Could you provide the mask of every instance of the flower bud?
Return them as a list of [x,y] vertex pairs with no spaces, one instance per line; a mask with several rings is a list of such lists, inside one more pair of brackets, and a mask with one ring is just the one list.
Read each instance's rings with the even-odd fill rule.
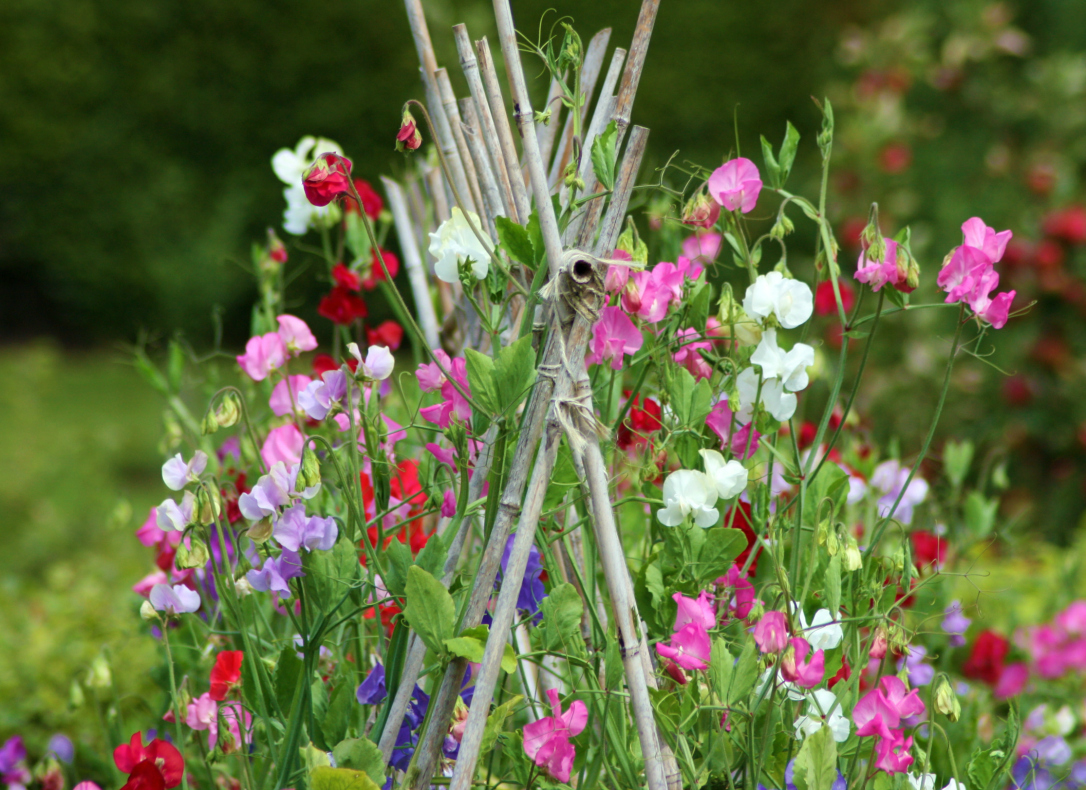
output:
[[207,545],[201,540],[191,536],[188,547],[183,543],[178,546],[174,562],[177,568],[183,570],[205,566],[210,557]]
[[422,140],[421,135],[417,128],[415,120],[410,111],[404,110],[400,129],[396,136],[396,150],[400,152],[408,152],[417,150],[421,146]]
[[228,392],[223,395],[215,412],[215,418],[217,423],[220,427],[227,428],[231,427],[237,423],[240,417],[241,409],[240,402],[237,395],[232,392]]
[[698,192],[684,207],[682,218],[683,224],[706,228],[712,227],[718,221],[721,206],[705,192]]
[[888,633],[885,627],[881,625],[876,628],[869,653],[870,657],[874,659],[880,659],[884,658],[887,651],[888,643]]
[[269,518],[265,518],[251,525],[245,534],[255,543],[264,543],[271,537],[273,526]]
[[794,230],[794,224],[787,215],[781,214],[777,221],[772,227],[770,231],[770,236],[775,239],[782,239],[787,235],[791,234]]
[[582,178],[580,178],[576,161],[571,161],[567,166],[564,172],[563,177],[564,183],[567,188],[573,189],[584,190],[586,186]]
[[897,248],[896,262],[898,271],[900,275],[899,282],[894,284],[895,289],[905,293],[910,293],[918,287],[920,274],[919,264],[904,244],[899,244]]
[[219,517],[221,510],[221,500],[215,487],[210,489],[204,486],[200,486],[197,491],[195,513],[196,523],[206,526],[213,524]]
[[844,557],[844,569],[850,572],[853,572],[862,568],[862,555],[859,549],[855,536],[849,533],[846,539],[846,545]]
[[940,677],[936,687],[934,699],[934,707],[936,712],[946,715],[950,721],[954,722],[958,721],[961,711],[961,705],[949,681],[945,675]]
[[832,523],[828,520],[823,520],[818,527],[817,537],[819,545],[825,545],[829,556],[836,556],[839,550],[839,543],[836,531]]
[[159,614],[149,600],[144,600],[140,608],[140,615],[143,620],[147,622],[157,622],[160,618]]
[[316,454],[311,447],[306,446],[303,451],[300,470],[296,485],[298,490],[302,490],[321,484],[320,464]]
[[85,685],[91,688],[102,689],[106,689],[112,687],[112,676],[110,667],[108,662],[104,655],[98,654],[92,661],[85,680]]
[[220,427],[215,414],[214,410],[209,410],[205,416],[201,424],[201,434],[206,436],[215,433]]
[[335,153],[327,152],[320,155],[303,175],[303,187],[307,198],[313,206],[324,207],[337,198],[350,192],[351,188],[350,176],[352,161]]
[[248,580],[244,575],[234,581],[235,591],[239,598],[243,598],[253,593],[254,589]]
[[268,257],[276,263],[282,264],[287,262],[288,258],[287,250],[272,228],[268,228]]
[[890,648],[895,655],[907,655],[909,651],[909,639],[903,628],[897,622],[891,622],[888,629],[888,638]]
[[85,696],[81,686],[78,681],[73,679],[70,685],[69,696],[69,707],[74,710],[82,707],[85,703]]

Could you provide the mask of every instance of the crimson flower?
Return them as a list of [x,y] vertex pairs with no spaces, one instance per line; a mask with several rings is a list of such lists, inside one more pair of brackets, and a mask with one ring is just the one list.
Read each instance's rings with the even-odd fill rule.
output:
[[[371,220],[376,220],[384,208],[384,201],[368,182],[362,179],[354,179],[354,185],[362,202],[362,208]],[[345,200],[345,209],[348,214],[359,214],[358,202],[349,194]]]
[[328,152],[320,155],[310,168],[303,175],[303,186],[306,197],[312,205],[320,207],[328,205],[334,199],[350,191],[350,174],[352,162],[339,154]]
[[[340,369],[341,364],[336,362],[334,358],[327,354],[317,354],[313,360],[313,364],[314,378],[320,379],[324,373]],[[352,357],[344,361],[352,372],[357,369],[358,361]]]
[[351,325],[356,319],[364,318],[369,314],[364,301],[358,296],[338,284],[333,290],[322,299],[318,306],[318,314],[330,320],[339,325]]
[[402,118],[401,126],[396,136],[396,150],[402,152],[407,152],[416,150],[421,146],[422,138],[417,128],[415,120],[409,111],[405,111]]
[[984,681],[990,685],[994,685],[998,682],[1003,671],[1005,658],[1009,649],[1009,644],[1006,638],[991,630],[985,630],[978,635],[969,657],[963,665],[963,674],[967,677]]
[[915,563],[919,570],[931,569],[934,564],[936,570],[946,562],[947,548],[946,540],[926,530],[917,530],[910,535]]
[[[819,284],[816,289],[814,299],[814,308],[817,315],[823,316],[837,313],[836,300],[832,283],[828,280]],[[846,313],[850,312],[855,302],[855,293],[853,288],[841,278],[838,282],[843,308]]]
[[[645,447],[648,443],[647,434],[654,433],[662,428],[661,417],[661,406],[654,400],[647,397],[643,398],[639,395],[634,398],[626,420],[619,426],[616,439],[616,443],[619,448],[625,450]],[[629,397],[630,391],[624,394]]]
[[377,345],[386,346],[392,351],[398,350],[402,342],[404,334],[403,328],[396,322],[392,320],[386,320],[373,329],[367,329],[367,344],[372,346]]
[[384,268],[377,256],[376,248],[372,253],[370,276],[361,281],[362,289],[369,291],[377,287],[378,282],[386,280],[385,271],[387,267],[389,277],[395,278],[399,270],[399,261],[396,255],[386,249],[379,250],[384,263]]
[[129,780],[121,790],[169,790],[180,785],[184,770],[184,760],[181,754],[172,744],[160,739],[154,739],[146,747],[142,743],[142,734],[138,731],[133,734],[129,743],[117,747],[114,751],[114,761],[120,771],[129,775]]
[[358,292],[361,287],[361,279],[359,275],[340,262],[333,267],[331,273],[333,279],[337,286],[348,290]]
[[216,661],[210,675],[210,695],[212,700],[219,701],[225,700],[232,690],[241,685],[241,666],[244,655],[243,651],[222,651],[216,657]]

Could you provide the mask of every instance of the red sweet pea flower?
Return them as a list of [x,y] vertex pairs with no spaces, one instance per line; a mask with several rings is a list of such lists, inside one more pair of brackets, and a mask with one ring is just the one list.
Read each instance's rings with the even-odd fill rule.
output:
[[385,271],[386,267],[390,277],[395,278],[399,270],[399,261],[396,255],[389,251],[381,249],[380,253],[384,263],[384,268],[377,256],[377,250],[372,250],[371,273],[369,277],[361,281],[361,287],[365,290],[370,291],[377,287],[378,282],[386,280]]
[[421,146],[422,138],[416,126],[415,120],[409,111],[405,111],[402,118],[401,126],[396,136],[396,150],[402,152],[407,152],[416,150]]
[[[819,284],[816,289],[814,299],[814,307],[816,315],[825,316],[837,313],[836,300],[832,283],[828,280]],[[842,305],[846,313],[850,312],[855,302],[855,293],[853,288],[841,278],[838,282],[841,295]]]
[[374,329],[367,329],[367,343],[372,346],[375,345],[386,346],[392,351],[398,350],[402,342],[404,334],[404,330],[397,322],[390,320],[386,320],[379,325]]
[[318,306],[318,314],[332,321],[337,324],[346,326],[352,324],[356,319],[364,318],[369,314],[364,301],[358,296],[341,286],[337,286],[327,295],[322,299]]
[[358,292],[361,287],[361,279],[357,273],[351,270],[342,263],[337,263],[333,268],[331,272],[332,277],[337,286],[348,290]]
[[1072,205],[1048,215],[1043,222],[1043,230],[1048,235],[1065,241],[1072,244],[1081,244],[1086,243],[1086,207],[1079,205]]
[[314,163],[303,175],[303,187],[307,198],[314,206],[327,206],[333,199],[350,192],[350,173],[353,162],[338,154],[329,152],[320,155]]
[[726,511],[723,522],[724,526],[742,530],[747,535],[748,541],[747,546],[738,556],[735,560],[735,564],[741,569],[745,564],[752,550],[755,553],[748,572],[749,576],[753,577],[757,570],[758,558],[762,549],[757,543],[752,525],[749,503],[740,501],[734,506]]
[[[341,365],[336,363],[332,356],[325,354],[318,354],[313,360],[313,364],[314,378],[321,378],[325,372],[327,372],[339,369]],[[351,358],[344,361],[352,372],[356,370],[358,364],[358,360]]]
[[910,535],[916,567],[921,570],[928,569],[935,570],[941,567],[946,562],[947,544],[945,540],[928,531],[922,530],[917,530]]
[[[633,399],[627,418],[619,427],[616,439],[616,443],[619,448],[625,450],[644,447],[649,443],[646,434],[653,433],[661,429],[661,409],[658,403],[650,398],[638,396]],[[629,397],[630,391],[624,394]]]
[[222,651],[216,657],[216,661],[210,675],[210,696],[212,700],[219,701],[225,700],[232,690],[241,685],[241,667],[244,655],[243,651]]
[[120,771],[129,775],[129,780],[121,790],[169,790],[180,785],[184,770],[184,760],[179,751],[171,744],[160,739],[154,739],[146,747],[142,743],[142,734],[136,731],[131,738],[130,742],[117,747],[114,751],[115,764]]
[[[354,185],[362,201],[362,207],[368,217],[372,220],[376,220],[384,208],[384,201],[368,182],[362,179],[354,179]],[[348,194],[345,201],[345,209],[348,214],[359,214],[358,202]]]
[[991,685],[996,685],[1003,671],[1005,658],[1009,649],[1009,643],[1004,637],[992,630],[985,630],[978,635],[969,657],[963,665],[963,674],[967,677],[981,680]]

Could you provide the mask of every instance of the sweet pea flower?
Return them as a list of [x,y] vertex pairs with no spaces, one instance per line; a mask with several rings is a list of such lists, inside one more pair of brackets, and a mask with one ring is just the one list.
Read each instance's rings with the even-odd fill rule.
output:
[[394,369],[395,359],[387,347],[370,345],[364,359],[356,343],[349,343],[347,347],[349,352],[358,362],[357,375],[373,381],[382,381],[388,378]]
[[675,335],[675,340],[679,345],[679,349],[673,355],[673,361],[683,366],[694,376],[696,380],[707,379],[712,376],[712,368],[698,352],[703,349],[711,349],[711,342],[697,339],[701,336],[695,328],[687,328],[678,331]]
[[671,297],[670,289],[662,288],[652,277],[652,273],[648,271],[635,271],[630,274],[620,302],[621,308],[631,315],[636,314],[650,324],[657,323],[666,316]]
[[807,368],[814,365],[814,349],[805,343],[796,343],[792,349],[785,353],[777,344],[776,329],[766,329],[750,361],[762,368],[762,374],[765,379],[775,378],[780,380],[784,389],[790,392],[796,392],[805,389],[809,382]]
[[197,450],[187,464],[179,453],[162,465],[162,478],[167,487],[175,491],[180,491],[190,482],[196,482],[207,467],[208,457],[203,451]]
[[999,700],[1004,700],[1019,694],[1024,690],[1028,682],[1030,675],[1029,666],[1021,661],[1005,665],[993,690],[994,697]]
[[795,722],[795,727],[797,738],[801,738],[812,735],[818,731],[823,725],[828,726],[835,742],[842,743],[848,739],[850,732],[850,722],[844,715],[835,695],[831,691],[824,689],[818,689],[807,695],[807,704],[804,715],[800,716]]
[[224,701],[230,693],[242,684],[241,667],[244,657],[244,651],[221,651],[216,656],[216,660],[209,677],[210,687],[211,700]]
[[775,317],[781,327],[789,329],[798,327],[807,321],[813,313],[813,294],[809,286],[798,280],[784,277],[783,273],[771,271],[757,277],[754,283],[748,286],[744,296],[743,307],[748,316],[760,322],[771,316]]
[[1000,261],[1013,234],[1011,229],[996,233],[993,228],[986,225],[980,217],[972,217],[961,225],[964,245],[977,249],[983,252],[993,264]]
[[425,380],[429,386],[440,379],[440,391],[445,400],[441,403],[420,409],[420,415],[428,421],[436,424],[442,428],[448,428],[454,414],[461,422],[470,422],[472,415],[471,403],[460,393],[461,389],[470,396],[470,388],[466,368],[466,361],[462,356],[450,360],[441,352],[434,352],[455,382],[461,386],[459,390],[440,370],[436,364],[420,365],[416,374],[421,384]]
[[444,350],[438,349],[433,352],[438,362],[424,363],[419,365],[416,372],[416,376],[421,390],[427,392],[441,389],[447,380],[444,371],[452,369],[453,363]]
[[274,525],[272,535],[283,548],[297,553],[303,546],[307,551],[319,550],[326,551],[333,547],[338,536],[338,528],[334,519],[315,516],[310,517],[306,515],[304,505],[299,504],[287,509]]
[[763,614],[754,628],[753,637],[757,646],[762,653],[775,653],[784,649],[788,642],[788,635],[787,622],[785,616],[781,611],[769,610]]
[[999,330],[1006,324],[1016,291],[1002,292],[992,298],[991,293],[998,285],[999,277],[993,265],[1001,259],[1012,234],[1009,230],[997,233],[979,218],[974,217],[962,224],[963,243],[949,255],[937,278],[937,283],[947,292],[946,303],[965,302],[977,317]]
[[664,526],[678,526],[688,516],[692,517],[696,525],[705,528],[715,525],[720,516],[714,505],[718,497],[715,481],[704,473],[694,470],[677,470],[669,475],[664,481],[663,496],[665,507],[658,511],[657,517]]
[[713,232],[703,232],[687,237],[682,244],[682,253],[684,257],[699,263],[710,263],[717,258],[723,242],[723,238],[721,234]]
[[31,775],[25,765],[27,753],[21,736],[13,736],[0,747],[0,780],[12,790],[17,790],[31,781]]
[[599,364],[610,359],[612,370],[621,370],[625,354],[634,354],[642,347],[644,340],[642,334],[619,306],[603,307],[600,313],[600,318],[593,327],[591,350],[586,360],[587,364]]
[[155,510],[157,527],[165,532],[174,531],[183,531],[193,520],[195,504],[195,497],[191,491],[185,491],[180,504],[172,499],[165,499]]
[[442,518],[452,518],[456,515],[457,509],[457,502],[455,492],[451,489],[447,489],[444,493],[440,510],[440,514]]
[[708,591],[702,591],[696,599],[689,598],[677,592],[671,596],[677,605],[677,612],[673,629],[675,633],[688,624],[693,623],[707,631],[716,625],[716,614],[712,598]]
[[303,186],[307,199],[315,206],[321,207],[326,206],[336,198],[351,191],[350,175],[352,167],[352,162],[339,154],[328,152],[319,155],[303,175]]
[[746,488],[748,481],[748,471],[740,462],[733,459],[726,462],[721,454],[715,450],[703,449],[698,452],[702,456],[705,466],[706,474],[711,478],[716,488],[718,497],[727,500],[739,495]]
[[213,730],[209,730],[209,748],[213,749],[219,746],[224,754],[228,754],[244,749],[245,744],[251,743],[252,716],[238,701],[224,703],[220,708],[220,716],[226,726],[226,732],[220,731],[217,725]]
[[306,136],[301,139],[295,149],[281,149],[272,157],[272,167],[275,174],[286,186],[284,196],[287,202],[287,208],[284,214],[284,230],[294,235],[302,235],[317,221],[327,217],[329,213],[328,206],[318,207],[308,201],[303,183],[303,175],[322,153],[330,153],[342,154],[340,147],[330,140]]
[[710,640],[704,627],[696,622],[689,622],[673,633],[669,644],[658,642],[655,648],[660,655],[672,660],[677,666],[690,670],[703,670],[707,668],[711,650]]
[[305,411],[299,402],[300,394],[313,382],[308,375],[291,375],[277,383],[269,400],[269,405],[273,413],[278,416],[284,416],[299,408]]
[[721,204],[709,198],[706,194],[699,191],[685,206],[680,220],[685,224],[698,227],[709,228],[713,226],[719,218]]
[[913,737],[904,738],[904,731],[898,730],[889,737],[884,737],[877,742],[876,749],[877,759],[874,766],[890,774],[906,772],[915,760],[910,753],[913,742]]
[[132,735],[129,743],[120,745],[113,750],[114,763],[121,772],[130,776],[127,786],[132,790],[146,790],[147,788],[164,787],[169,790],[180,785],[184,772],[184,760],[180,752],[171,744],[161,739],[155,739],[145,746],[142,742],[142,734],[138,731]]
[[546,692],[549,699],[553,715],[524,726],[523,747],[526,755],[558,781],[569,782],[576,751],[569,740],[582,732],[587,723],[588,714],[586,705],[579,700],[574,701],[566,712],[562,712],[559,696],[556,690],[548,688]]
[[881,689],[889,705],[893,707],[901,718],[924,715],[926,708],[917,689],[908,690],[904,682],[896,676],[885,676],[880,681]]
[[708,191],[717,203],[730,211],[740,211],[745,214],[753,210],[763,185],[757,167],[751,160],[740,157],[727,162],[712,173],[708,180]]
[[[798,405],[798,400],[795,394],[786,390],[779,378],[762,379],[760,389],[761,403],[772,417],[781,422],[786,422],[793,416]],[[737,417],[742,424],[750,423],[753,415],[753,409],[759,393],[759,377],[752,366],[743,370],[736,379],[736,386],[739,393],[741,405]]]
[[461,264],[470,262],[472,275],[480,281],[487,276],[490,260],[490,251],[478,238],[469,224],[469,219],[476,228],[481,228],[479,217],[472,211],[466,217],[459,207],[453,206],[450,218],[444,221],[436,232],[430,233],[429,253],[436,259],[434,274],[443,281],[452,284],[460,282],[459,268]]
[[201,599],[199,593],[181,584],[171,586],[163,583],[155,586],[150,592],[149,599],[155,610],[163,612],[168,615],[176,615],[195,612],[201,607]]
[[[341,369],[323,372],[321,379],[309,382],[296,397],[298,405],[310,419],[323,420],[335,406],[342,406],[347,393],[348,381],[347,374]],[[303,378],[299,376],[290,378]]]
[[204,731],[217,728],[218,705],[209,692],[203,694],[189,703],[185,721],[186,725],[195,731]]
[[942,630],[950,636],[950,646],[959,647],[966,643],[964,636],[972,621],[964,616],[962,612],[962,606],[958,600],[953,600],[944,611],[944,618],[941,624]]
[[[873,487],[883,492],[883,496],[878,500],[878,510],[880,517],[888,517],[909,476],[910,469],[901,465],[897,460],[892,459],[879,464],[875,469],[870,482]],[[912,520],[914,508],[925,500],[929,487],[927,481],[917,476],[910,482],[893,514],[896,519],[907,526]]]
[[936,775],[932,773],[922,773],[918,776],[908,774],[907,779],[913,790],[935,790]]
[[260,570],[254,569],[247,572],[246,578],[254,590],[265,592],[270,591],[277,592],[286,597],[290,597],[291,593],[288,583],[290,579],[305,576],[301,568],[301,559],[297,553],[284,548],[280,557],[269,557],[265,560]]
[[300,468],[299,463],[288,467],[284,462],[278,462],[272,466],[267,474],[260,477],[251,491],[241,494],[238,500],[238,506],[242,514],[249,520],[257,521],[277,514],[280,509],[290,505],[295,497],[310,499],[320,491],[320,483],[300,491],[295,490]]
[[724,587],[733,591],[727,603],[729,614],[740,620],[746,619],[753,607],[755,599],[755,591],[752,583],[744,577],[738,564],[733,564],[726,575],[715,580],[716,585]]
[[75,746],[69,737],[60,733],[52,735],[47,745],[47,754],[51,755],[61,762],[69,765],[74,760],[75,754]]
[[377,663],[356,690],[356,698],[359,704],[376,705],[384,701],[387,695],[385,669],[382,664]]
[[857,262],[857,269],[855,275],[857,281],[870,285],[873,291],[877,292],[884,286],[888,284],[894,286],[905,283],[907,271],[902,271],[898,261],[898,243],[891,239],[884,239],[884,259],[879,261],[868,258],[869,249],[863,249]]
[[825,673],[824,664],[824,650],[818,650],[811,656],[810,661],[806,661],[811,648],[807,640],[800,637],[793,637],[790,641],[789,646],[782,657],[780,671],[782,676],[788,681],[793,682],[802,688],[810,689],[819,684],[822,680]]
[[808,626],[804,613],[800,609],[798,614],[802,631],[814,650],[831,650],[836,648],[841,642],[843,638],[843,630],[837,618],[830,613],[828,609],[824,608],[817,610]]
[[270,430],[261,449],[261,457],[269,468],[278,463],[289,465],[298,464],[301,460],[304,448],[305,439],[298,427],[293,423],[287,424]]
[[302,352],[316,349],[318,345],[317,341],[305,321],[290,314],[283,314],[276,317],[279,327],[278,334],[282,340],[290,356],[297,356]]
[[[533,543],[530,549],[528,558],[518,595],[517,609],[525,612],[537,620],[541,617],[540,606],[542,601],[547,595],[541,578],[543,570],[540,552]],[[500,565],[501,571],[498,575],[495,584],[496,589],[500,588],[501,582],[507,571],[511,557],[515,535],[510,535],[507,540]]]
[[245,354],[236,357],[238,364],[254,381],[262,381],[272,372],[283,365],[288,355],[286,344],[278,333],[271,332],[263,335],[253,337],[247,342]]
[[745,460],[753,456],[759,448],[761,434],[756,430],[750,421],[744,426],[739,420],[734,419],[735,415],[730,406],[726,396],[721,396],[720,400],[714,405],[706,419],[706,424],[720,439],[722,448],[727,447],[738,460]]
[[928,650],[920,645],[910,645],[908,654],[900,658],[896,664],[898,671],[907,670],[909,683],[914,686],[928,685],[932,681],[935,672],[934,667],[924,662]]
[[1060,628],[1073,635],[1081,635],[1086,634],[1086,601],[1082,600],[1078,600],[1073,602],[1066,608],[1056,615],[1055,622]]

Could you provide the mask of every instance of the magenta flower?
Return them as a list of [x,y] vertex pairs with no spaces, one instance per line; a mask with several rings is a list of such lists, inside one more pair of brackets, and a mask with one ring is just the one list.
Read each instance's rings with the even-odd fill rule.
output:
[[622,368],[625,354],[634,354],[643,346],[643,336],[627,315],[618,307],[604,307],[600,312],[600,319],[594,324],[591,351],[586,360],[587,364],[598,364],[611,359],[611,366],[614,371]]
[[[438,404],[420,409],[420,416],[442,428],[448,428],[454,414],[460,421],[467,423],[471,420],[472,412],[470,404],[451,382],[441,372],[436,364],[420,365],[416,374],[423,390],[427,391],[440,387],[441,394],[446,399]],[[470,395],[470,389],[466,371],[466,360],[458,357],[449,361],[445,367],[462,389]],[[447,358],[441,360],[444,365]]]
[[926,710],[924,703],[920,698],[918,688],[908,691],[904,682],[896,676],[886,676],[881,679],[880,684],[883,693],[888,704],[895,709],[899,717],[904,718],[923,715]]
[[710,640],[704,627],[696,622],[689,622],[680,629],[674,632],[668,645],[661,642],[656,643],[656,649],[659,654],[674,661],[680,667],[690,670],[703,670],[707,668],[711,650]]
[[273,371],[282,366],[286,360],[287,354],[287,347],[278,333],[273,332],[250,338],[246,346],[245,354],[236,357],[239,365],[254,381],[262,381]]
[[1062,611],[1056,615],[1055,621],[1058,626],[1073,635],[1081,635],[1086,633],[1086,601],[1080,600],[1072,603]]
[[[604,287],[608,294],[613,294],[621,292],[626,286],[630,274],[631,268],[628,266],[616,264],[610,264],[607,270]],[[624,250],[615,249],[610,257],[614,260],[632,261],[630,254]]]
[[444,518],[451,518],[456,515],[457,507],[457,502],[455,492],[451,489],[447,489],[444,493],[440,511],[440,515]]
[[1013,234],[1011,230],[1006,230],[998,233],[986,225],[983,220],[978,217],[973,217],[966,221],[961,227],[963,233],[964,245],[981,250],[988,258],[992,264],[999,262],[1002,258],[1007,245]]
[[289,466],[300,463],[304,446],[304,437],[296,425],[291,423],[270,430],[261,450],[261,455],[265,463],[270,468],[279,461]]
[[743,576],[740,566],[734,563],[726,575],[715,580],[714,584],[724,587],[733,591],[728,601],[728,613],[738,619],[745,620],[753,607],[755,596],[755,590],[751,582]]
[[[721,234],[713,232],[695,234],[684,239],[682,246],[683,256],[699,263],[708,263],[714,261],[718,256],[723,240]],[[693,275],[690,279],[697,279]]]
[[269,400],[269,405],[273,413],[278,416],[283,416],[291,413],[294,409],[299,408],[299,396],[312,381],[307,375],[291,375],[277,383]]
[[926,709],[919,697],[916,689],[907,692],[904,682],[895,676],[889,676],[881,679],[879,688],[868,691],[855,705],[853,711],[853,720],[857,726],[857,735],[862,736],[880,735],[884,738],[892,738],[891,731],[899,727],[903,718],[922,715]]
[[18,790],[31,781],[31,775],[25,764],[27,753],[21,736],[13,736],[0,747],[0,781],[8,786],[9,790]]
[[946,303],[965,302],[977,317],[999,330],[1006,324],[1016,291],[1001,292],[992,298],[991,293],[998,285],[999,277],[993,265],[1001,259],[1012,233],[1008,230],[997,233],[975,216],[962,225],[964,243],[955,249],[937,277],[937,283],[947,292]]
[[751,160],[744,158],[736,158],[727,162],[712,173],[708,180],[708,192],[722,206],[731,211],[740,211],[745,214],[753,210],[763,185],[757,167]]
[[857,281],[870,285],[873,291],[877,292],[886,284],[895,285],[905,282],[907,273],[898,266],[897,257],[897,242],[886,238],[884,260],[880,262],[867,259],[867,250],[862,251],[858,260],[855,277]]
[[562,782],[569,782],[575,754],[570,738],[580,734],[586,726],[588,713],[585,704],[579,700],[574,701],[566,712],[562,712],[558,692],[553,689],[546,689],[553,715],[524,726],[523,734],[523,746],[527,756],[556,779]]
[[[167,584],[169,580],[165,572],[157,569],[156,571],[144,577],[132,586],[132,591],[143,597],[147,598],[154,587],[161,584]],[[174,533],[180,535],[181,533]]]
[[772,610],[765,612],[755,627],[753,636],[756,643],[762,653],[775,653],[784,649],[788,642],[788,635],[787,622],[784,614],[779,611]]
[[720,400],[714,405],[706,419],[707,426],[721,439],[721,450],[729,449],[737,459],[742,460],[752,457],[759,448],[761,434],[754,427],[753,421],[739,427],[738,431],[733,431],[734,415],[725,396],[721,396]]
[[1005,665],[993,690],[994,697],[1000,701],[1018,695],[1024,690],[1029,678],[1029,668],[1025,663],[1018,662]]
[[[682,298],[686,273],[689,268],[689,261],[688,259],[685,268],[679,268],[675,263],[663,262],[657,263],[650,272],[651,282],[655,284],[658,290],[668,295],[669,301],[679,302]],[[700,266],[697,272],[700,276]]]
[[716,625],[716,614],[713,599],[709,592],[703,590],[696,599],[688,598],[677,592],[672,597],[678,607],[673,631],[678,631],[689,623],[694,623],[707,631]]
[[152,605],[157,611],[161,611],[169,615],[175,615],[195,612],[200,608],[201,602],[199,593],[181,584],[170,586],[164,583],[156,585],[150,592],[149,599]]
[[712,368],[698,352],[702,349],[709,349],[712,345],[707,341],[697,340],[700,336],[695,328],[687,328],[676,332],[675,339],[679,345],[679,349],[673,356],[673,360],[678,364],[684,366],[697,380],[710,378],[712,374]]
[[905,772],[914,761],[909,751],[913,743],[913,737],[904,738],[904,732],[899,730],[886,737],[879,740],[876,747],[877,758],[875,766],[889,774]]
[[824,650],[818,650],[811,656],[810,661],[806,661],[811,645],[804,639],[800,637],[795,637],[790,640],[790,648],[783,654],[780,670],[782,676],[788,681],[793,682],[803,688],[808,689],[812,688],[820,683],[824,675]]
[[[981,250],[965,245],[961,245],[955,249],[950,258],[942,268],[937,276],[937,284],[947,292],[946,302],[950,303],[967,299],[977,286],[980,277],[990,272],[994,274],[991,259]],[[997,284],[993,282],[992,289]]]
[[636,314],[649,323],[657,323],[666,315],[670,301],[670,291],[661,289],[653,279],[650,271],[637,271],[631,273],[621,299],[621,308],[631,315]]
[[295,356],[304,351],[309,351],[317,348],[318,343],[305,321],[292,315],[284,314],[276,317],[279,324],[278,333],[290,355]]
[[416,376],[421,390],[427,392],[440,389],[446,380],[443,370],[451,369],[452,363],[446,352],[440,349],[434,350],[434,356],[441,362],[440,367],[436,362],[420,364],[416,372]]
[[306,515],[304,505],[299,504],[287,509],[274,525],[272,535],[283,548],[297,553],[303,546],[307,551],[320,550],[327,551],[333,547],[338,536],[338,528],[334,519],[315,516],[310,517]]

